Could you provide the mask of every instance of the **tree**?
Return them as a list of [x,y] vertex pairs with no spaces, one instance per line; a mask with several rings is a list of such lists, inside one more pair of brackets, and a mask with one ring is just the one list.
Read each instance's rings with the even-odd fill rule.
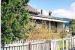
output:
[[72,20],[71,23],[72,34],[75,35],[75,20]]
[[1,21],[1,40],[3,45],[6,41],[8,43],[18,39],[23,39],[21,38],[26,37],[24,39],[28,38],[27,37],[26,32],[27,34],[27,30],[30,30],[26,27],[29,21],[30,16],[28,12],[25,8],[26,7],[28,2],[30,1],[28,0],[2,0],[2,1],[1,5],[2,3],[1,8],[1,15],[2,13],[1,19],[2,23]]

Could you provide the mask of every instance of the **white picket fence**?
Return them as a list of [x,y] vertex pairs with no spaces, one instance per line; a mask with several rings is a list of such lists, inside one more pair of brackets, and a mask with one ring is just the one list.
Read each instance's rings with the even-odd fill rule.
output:
[[[26,42],[21,41],[15,42],[11,44],[7,44],[4,46],[4,50],[51,50],[49,48],[50,46],[48,42],[45,41],[47,40],[43,40],[39,41],[35,40],[33,41],[34,40]],[[0,49],[3,50],[3,48]]]
[[21,41],[16,41],[12,43],[8,44],[6,44],[3,48],[2,46],[1,50],[75,50],[74,48],[75,46],[75,37],[71,37],[71,38],[57,39],[53,40],[36,40],[32,41],[34,40],[30,41],[26,41],[24,43],[21,39]]
[[51,50],[75,50],[75,37],[70,37],[72,38],[67,38],[55,40],[51,40]]

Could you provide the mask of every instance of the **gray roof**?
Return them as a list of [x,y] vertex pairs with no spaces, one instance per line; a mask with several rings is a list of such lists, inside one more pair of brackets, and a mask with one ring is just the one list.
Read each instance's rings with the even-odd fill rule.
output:
[[38,14],[40,15],[34,15],[32,16],[39,17],[51,19],[54,19],[64,21],[71,21],[71,19],[65,18],[56,17],[52,16],[45,16],[38,13],[41,13],[39,12],[34,8],[29,5],[25,8],[29,11],[29,12],[37,14]]
[[39,12],[35,9],[29,5],[25,8],[30,12],[39,14],[41,12]]
[[71,21],[73,19],[66,18],[54,17],[55,16],[50,17],[52,16],[48,17],[51,19],[55,19],[65,21]]

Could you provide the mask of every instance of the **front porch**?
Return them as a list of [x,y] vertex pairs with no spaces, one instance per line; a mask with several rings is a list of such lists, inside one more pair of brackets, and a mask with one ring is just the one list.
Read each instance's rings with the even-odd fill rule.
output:
[[34,18],[32,19],[34,23],[35,23],[37,28],[39,28],[43,26],[44,27],[48,29],[50,33],[51,32],[56,33],[60,32],[64,32],[66,28],[65,27],[64,21],[65,23],[66,21],[57,20],[51,19],[46,18],[46,21],[45,18]]
[[38,18],[33,18],[31,21],[36,24],[33,26],[35,27],[33,31],[31,32],[30,33],[28,40],[29,39],[35,40],[33,39],[37,40],[35,39],[59,39],[65,37],[66,37],[67,33],[65,30],[66,30],[65,27],[66,29],[64,22],[65,22],[67,21],[56,20],[52,19],[48,19],[48,17],[45,21],[45,18],[40,18],[42,17]]

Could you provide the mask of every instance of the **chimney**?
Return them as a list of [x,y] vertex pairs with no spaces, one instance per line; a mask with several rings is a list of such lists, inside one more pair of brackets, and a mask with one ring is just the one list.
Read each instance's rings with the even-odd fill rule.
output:
[[52,12],[50,10],[49,12],[49,16],[51,16]]
[[43,11],[41,8],[41,13],[42,15]]

